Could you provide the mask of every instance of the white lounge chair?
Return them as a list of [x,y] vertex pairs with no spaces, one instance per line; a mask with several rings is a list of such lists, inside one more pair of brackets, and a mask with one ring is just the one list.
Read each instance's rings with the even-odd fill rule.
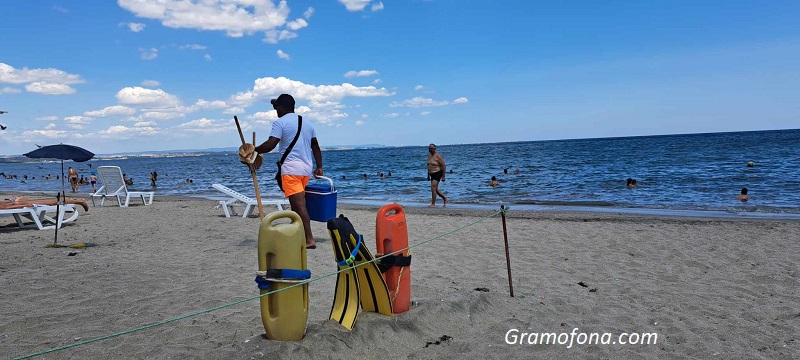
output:
[[[40,230],[55,229],[56,219],[47,214],[48,211],[56,211],[56,206],[48,205],[34,205],[25,207],[13,209],[0,209],[0,215],[10,215],[14,217],[18,226],[21,228],[35,227]],[[65,223],[74,221],[78,216],[78,211],[73,204],[60,205],[59,212],[56,216],[61,218],[58,220],[59,228]],[[26,224],[26,220],[32,222],[31,224]],[[71,213],[70,217],[66,217],[67,213]]]
[[[219,201],[226,217],[230,217],[232,211],[235,215],[234,206],[244,206],[242,217],[250,216],[257,208],[258,203],[257,200],[244,195],[221,184],[212,184],[212,187],[230,197],[230,199]],[[289,203],[288,199],[270,200],[266,200],[262,199],[262,205],[273,205],[277,206],[278,210],[283,210],[288,207]]]
[[121,169],[117,166],[100,166],[95,168],[103,184],[96,192],[92,194],[92,202],[95,203],[94,199],[100,196],[100,206],[103,206],[106,197],[116,197],[119,207],[129,207],[131,197],[140,197],[145,206],[153,203],[154,192],[150,191],[129,191],[126,186]]

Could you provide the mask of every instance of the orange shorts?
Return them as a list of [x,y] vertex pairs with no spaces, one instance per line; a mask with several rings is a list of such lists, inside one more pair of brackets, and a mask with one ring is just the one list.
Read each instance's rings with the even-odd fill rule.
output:
[[310,180],[310,176],[288,175],[282,175],[281,177],[283,190],[286,198],[298,193],[305,191],[305,187]]

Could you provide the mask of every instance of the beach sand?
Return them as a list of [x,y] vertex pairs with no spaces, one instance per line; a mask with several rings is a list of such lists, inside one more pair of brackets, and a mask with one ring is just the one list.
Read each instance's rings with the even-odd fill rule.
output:
[[[492,211],[448,209],[406,208],[411,244],[444,235],[412,250],[412,310],[392,318],[373,313],[361,313],[353,332],[328,319],[336,277],[331,276],[310,284],[310,310],[305,339],[298,342],[278,342],[264,339],[258,299],[143,330],[47,354],[43,358],[105,359],[110,358],[294,359],[433,359],[620,358],[624,359],[703,358],[789,359],[800,355],[800,285],[798,278],[800,223],[796,221],[687,218],[585,213],[510,212],[507,222],[515,297],[510,297],[500,216],[493,217],[454,233],[449,232],[491,215]],[[97,246],[81,249],[43,247],[53,241],[53,231],[19,230],[11,217],[0,217],[0,290],[0,358],[22,356],[128,330],[258,295],[254,277],[257,266],[256,249],[258,218],[225,218],[212,200],[157,197],[152,206],[94,207],[59,231],[59,244],[92,243]],[[577,327],[577,333],[614,333],[613,342],[622,333],[657,333],[656,345],[599,344],[506,344],[505,337],[511,328],[527,333],[570,333]],[[308,251],[308,265],[314,278],[336,270],[325,223],[311,222],[319,248]],[[340,204],[339,212],[347,215],[374,252],[375,208]]]

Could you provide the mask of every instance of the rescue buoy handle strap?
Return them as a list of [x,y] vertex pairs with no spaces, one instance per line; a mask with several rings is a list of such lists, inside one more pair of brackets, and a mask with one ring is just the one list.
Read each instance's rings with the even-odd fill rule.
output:
[[[382,273],[389,270],[393,267],[405,267],[410,266],[411,262],[411,256],[394,255],[390,255],[382,258],[378,261],[378,265]],[[377,258],[383,256],[383,254],[376,254]]]
[[356,245],[350,254],[349,258],[345,259],[344,261],[338,262],[337,261],[338,266],[342,267],[345,266],[351,266],[355,261],[355,256],[357,255],[360,248],[362,244],[363,236],[359,234],[358,236],[358,240]]
[[303,280],[311,278],[311,270],[282,269],[269,269],[266,271],[258,271],[255,280],[258,284],[258,288],[262,290],[268,290],[272,281],[267,279],[284,279]]

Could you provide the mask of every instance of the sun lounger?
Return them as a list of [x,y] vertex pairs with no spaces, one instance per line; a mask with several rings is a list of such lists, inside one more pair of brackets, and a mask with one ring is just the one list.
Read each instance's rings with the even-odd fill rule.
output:
[[[14,217],[17,224],[20,228],[27,228],[34,227],[40,230],[44,230],[55,229],[56,219],[47,213],[56,211],[57,207],[53,205],[34,205],[36,204],[17,208],[10,208],[0,209],[0,215],[9,215]],[[61,218],[58,222],[60,228],[63,224],[75,221],[79,215],[78,211],[73,204],[65,204],[58,207],[59,212],[53,215]]]
[[[256,199],[251,198],[225,186],[220,184],[213,184],[212,187],[230,197],[229,199],[219,201],[226,217],[230,217],[231,213],[237,214],[234,210],[234,206],[245,206],[241,217],[245,217],[249,216],[256,211],[258,203]],[[278,210],[283,210],[287,208],[289,204],[288,199],[284,199],[268,200],[262,199],[262,205],[273,205],[277,206]]]
[[129,207],[131,197],[139,197],[143,201],[144,205],[149,205],[153,203],[154,192],[150,191],[129,191],[126,186],[121,169],[117,166],[101,166],[96,168],[98,175],[103,183],[96,193],[92,193],[92,202],[95,203],[95,198],[100,197],[100,206],[104,206],[104,202],[107,197],[116,197],[119,207]]

